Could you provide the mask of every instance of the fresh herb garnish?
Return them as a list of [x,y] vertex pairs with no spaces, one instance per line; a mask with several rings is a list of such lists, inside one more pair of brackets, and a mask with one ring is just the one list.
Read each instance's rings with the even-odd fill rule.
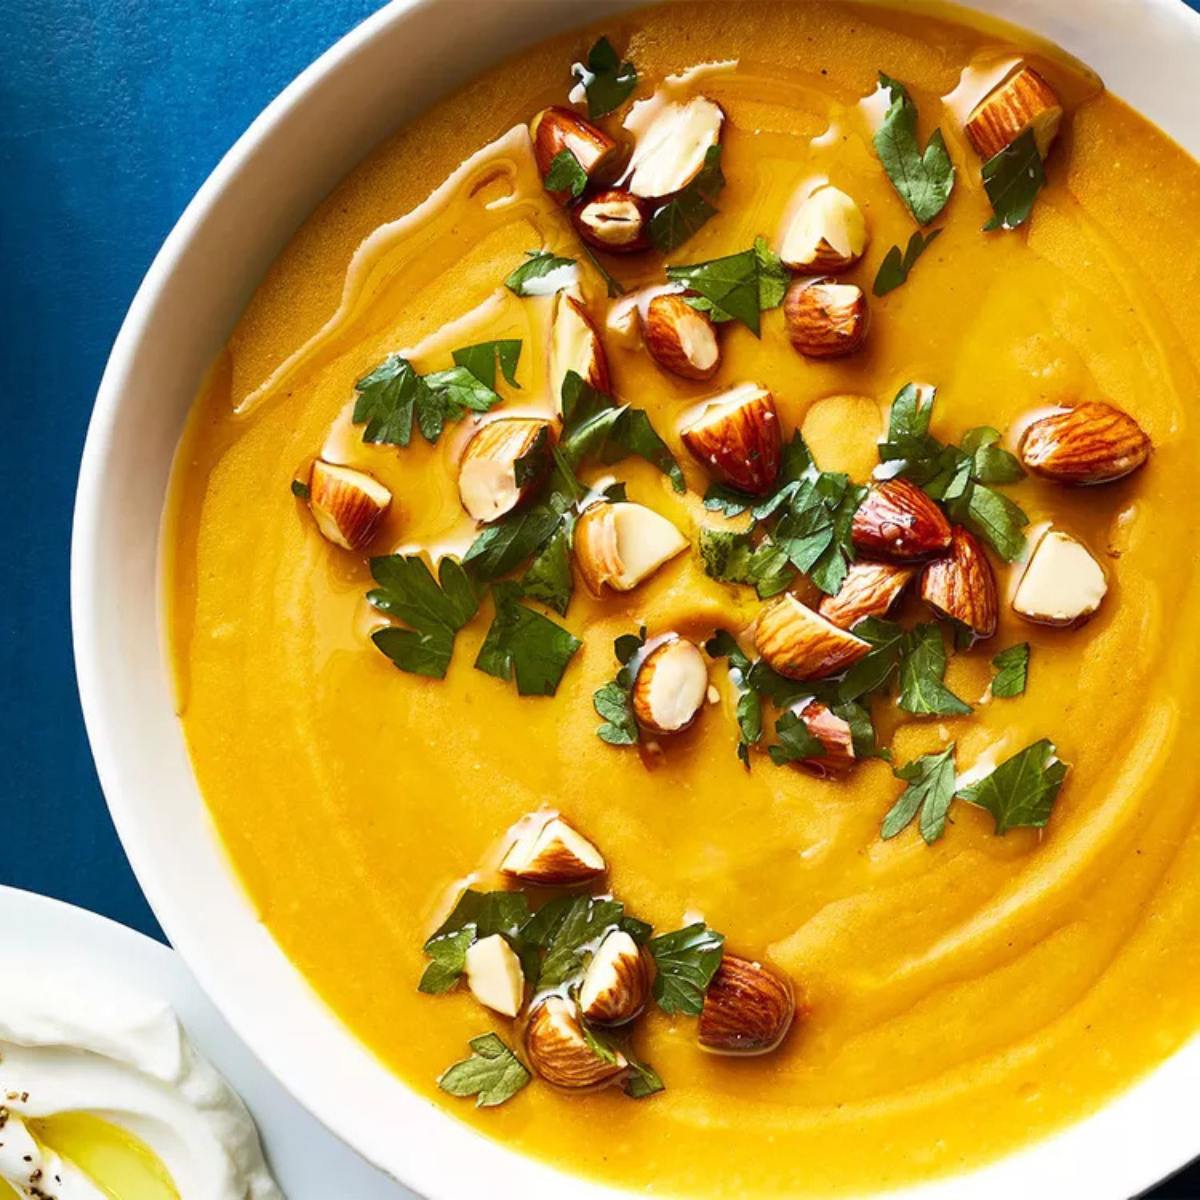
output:
[[1020,643],[999,652],[991,661],[996,670],[992,683],[991,693],[994,698],[1012,698],[1023,694],[1026,690],[1030,655],[1030,643]]
[[876,297],[884,296],[905,282],[917,260],[941,233],[943,229],[939,228],[924,234],[919,230],[912,234],[903,253],[898,245],[892,246],[887,252],[878,270],[873,287],[873,292]]
[[426,951],[432,960],[428,965],[417,986],[422,993],[439,994],[451,989],[465,970],[467,951],[477,938],[475,925],[467,925],[455,932],[430,941],[426,945]]
[[524,595],[545,605],[562,615],[566,614],[573,592],[573,578],[570,555],[575,521],[573,513],[569,511],[564,513],[552,532],[535,555],[519,581]]
[[935,623],[931,622],[917,626],[907,634],[900,664],[900,690],[898,704],[904,710],[917,715],[967,715],[972,711],[970,706],[953,694],[943,683],[947,664],[947,658],[942,629]]
[[311,498],[311,494],[309,485],[297,479],[293,479],[290,486],[292,494],[300,500],[307,501]]
[[638,81],[638,74],[633,62],[621,60],[607,38],[602,36],[589,51],[586,66],[576,64],[573,72],[584,88],[587,99],[589,118],[596,119],[615,111],[633,91]]
[[[768,747],[769,756],[776,766],[826,757],[827,752],[823,743],[809,731],[803,719],[803,708],[798,705],[780,714],[776,722],[776,742]],[[873,757],[890,758],[890,752],[878,750],[873,722],[869,710],[855,702],[836,702],[834,690],[827,685],[815,684],[807,687],[822,704],[828,702],[829,712],[849,725],[854,756],[858,761]]]
[[436,581],[420,555],[395,554],[371,559],[371,572],[379,587],[368,593],[367,599],[377,610],[400,619],[410,628],[390,626],[374,631],[372,641],[400,670],[435,678],[444,678],[451,659],[456,634],[476,613],[481,597],[475,583],[458,561],[448,557],[441,559]]
[[524,593],[520,584],[504,580],[494,586],[495,615],[476,658],[475,668],[506,681],[515,677],[518,695],[554,695],[571,659],[581,646],[581,641],[553,621],[519,602]]
[[788,558],[787,551],[766,537],[756,545],[750,532],[702,527],[699,532],[698,547],[703,568],[710,577],[719,581],[754,586],[760,598],[765,599],[784,591],[795,577],[796,569]]
[[774,541],[787,555],[792,564],[803,573],[824,593],[834,595],[840,589],[855,555],[852,538],[853,517],[866,495],[868,489],[853,484],[846,474],[821,472],[814,478],[800,480],[781,513],[773,531]]
[[661,1078],[651,1066],[631,1057],[626,1050],[626,1057],[631,1071],[622,1085],[625,1094],[634,1099],[641,1099],[665,1090],[665,1086]]
[[838,686],[838,697],[844,701],[855,700],[880,690],[887,684],[899,664],[905,649],[907,634],[898,623],[875,617],[868,617],[854,625],[854,634],[869,643],[871,648],[866,655],[850,667]]
[[1017,228],[1029,218],[1036,198],[1046,181],[1045,171],[1032,125],[982,166],[982,178],[994,214],[983,227],[985,231]]
[[463,558],[463,563],[477,580],[488,581],[496,579],[512,571],[542,547],[561,523],[562,514],[547,503],[511,513],[483,529],[471,544]]
[[671,281],[684,284],[693,295],[683,297],[693,307],[709,313],[714,321],[723,322],[736,319],[746,325],[756,336],[760,335],[760,312],[782,304],[789,277],[781,262],[761,237],[752,248],[736,254],[696,264],[666,267],[666,275]]
[[631,695],[633,683],[633,674],[629,664],[645,644],[646,630],[643,626],[638,634],[621,635],[614,641],[614,654],[621,665],[614,680],[597,689],[593,696],[593,706],[604,722],[596,731],[600,739],[611,745],[620,746],[637,744],[639,737],[638,728],[633,710]]
[[720,166],[721,145],[714,145],[706,151],[704,163],[696,177],[670,201],[654,212],[649,223],[649,234],[652,242],[660,252],[667,253],[677,249],[702,227],[716,213],[715,200],[726,182]]
[[[555,272],[561,271],[565,273],[571,268],[578,267],[576,260],[554,255],[547,251],[526,251],[527,258],[505,279],[505,286],[517,296],[543,294],[556,289],[536,285],[537,280],[544,280]],[[562,287],[568,286],[570,279],[565,279],[557,286]]]
[[907,828],[920,811],[919,829],[925,841],[930,845],[943,835],[948,812],[955,793],[955,746],[952,742],[944,751],[922,756],[894,770],[896,777],[906,782],[906,787],[883,821],[881,835],[883,839],[891,839]]
[[1001,836],[1013,827],[1043,827],[1047,824],[1052,808],[1068,769],[1067,764],[1055,759],[1055,746],[1047,739],[1041,739],[1003,762],[986,777],[958,792],[960,798],[990,812],[995,820],[995,833]]
[[535,986],[539,989],[557,987],[582,973],[587,951],[610,929],[616,927],[623,915],[623,905],[616,900],[587,896],[572,896],[552,900],[543,905],[523,930],[524,941],[545,950]]
[[587,173],[570,149],[562,149],[551,161],[543,180],[546,190],[552,193],[565,192],[575,198],[581,196],[586,188],[588,181]]
[[471,1057],[451,1066],[437,1080],[438,1086],[450,1094],[458,1097],[477,1096],[477,1107],[488,1107],[503,1104],[530,1082],[531,1074],[504,1042],[493,1032],[470,1040]]
[[728,516],[737,516],[749,510],[756,521],[765,519],[777,511],[790,497],[803,480],[816,478],[819,473],[799,429],[783,449],[775,491],[766,497],[757,500],[733,489],[716,484],[709,487],[704,499],[705,508],[723,513]]
[[489,388],[494,390],[497,362],[505,380],[512,386],[520,389],[515,377],[523,343],[518,339],[498,339],[457,349],[452,352],[454,364],[464,368]]
[[428,993],[440,993],[451,989],[465,969],[466,952],[475,941],[500,933],[518,950],[522,946],[520,931],[529,919],[530,912],[527,898],[523,893],[500,891],[483,893],[468,889],[459,898],[453,910],[434,933],[425,941],[424,950],[431,959],[419,983],[419,990]]
[[653,938],[646,945],[655,962],[656,972],[652,988],[654,998],[664,1012],[697,1015],[702,1011],[705,993],[723,957],[724,936],[710,929],[701,921],[679,930]]
[[873,139],[876,152],[895,189],[920,225],[926,225],[940,213],[949,199],[954,183],[955,169],[951,161],[940,129],[936,129],[922,152],[917,133],[917,110],[904,85],[880,72],[879,84],[890,93],[890,105]]

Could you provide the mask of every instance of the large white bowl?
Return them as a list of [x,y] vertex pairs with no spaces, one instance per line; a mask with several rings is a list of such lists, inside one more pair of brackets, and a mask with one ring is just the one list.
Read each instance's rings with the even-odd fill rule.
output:
[[[99,391],[82,461],[72,546],[72,613],[79,688],[99,775],[124,846],[161,925],[231,1025],[305,1106],[366,1157],[429,1197],[463,1198],[487,1192],[546,1199],[615,1197],[619,1193],[556,1172],[479,1135],[410,1091],[369,1054],[330,1014],[259,923],[228,866],[196,786],[173,709],[160,625],[158,537],[172,455],[200,381],[268,265],[319,200],[383,136],[500,57],[573,25],[631,5],[620,0],[396,0],[342,40],[296,80],[248,129],[191,202],[149,270],[117,339]],[[1092,1118],[969,1176],[909,1189],[912,1199],[1065,1195],[1117,1200],[1139,1192],[1200,1153],[1194,1098],[1200,1091],[1200,1039]],[[1052,39],[1096,68],[1112,88],[1200,158],[1200,18],[1176,0],[976,0],[975,6]],[[462,37],[464,12],[469,12],[471,36]]]

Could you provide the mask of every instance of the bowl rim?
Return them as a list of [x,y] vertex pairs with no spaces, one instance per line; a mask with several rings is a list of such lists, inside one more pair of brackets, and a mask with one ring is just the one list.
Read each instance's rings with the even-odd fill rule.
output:
[[[76,494],[71,547],[71,616],[78,686],[83,714],[100,782],[121,841],[157,919],[208,995],[251,1051],[301,1104],[366,1158],[432,1197],[459,1198],[500,1169],[532,1199],[569,1194],[594,1200],[615,1200],[629,1192],[567,1174],[496,1142],[393,1079],[399,1127],[419,1130],[417,1152],[396,1153],[377,1129],[367,1138],[356,1125],[357,1109],[316,1086],[313,1073],[300,1070],[288,1048],[295,1031],[286,1022],[277,1035],[237,986],[249,977],[228,974],[188,900],[155,863],[155,846],[144,825],[142,808],[149,788],[122,759],[116,730],[128,698],[113,691],[113,659],[103,646],[104,625],[96,618],[95,602],[112,580],[113,558],[122,548],[104,542],[112,462],[121,459],[119,419],[137,382],[149,335],[162,323],[164,294],[225,195],[254,171],[263,150],[282,138],[285,125],[301,103],[320,98],[321,89],[343,76],[372,45],[423,15],[450,7],[455,0],[392,0],[326,50],[273,100],[229,149],[186,207],[155,257],[127,312],[106,365],[86,437]],[[894,1196],[937,1200],[960,1195],[967,1179],[976,1198],[1009,1196],[1015,1187],[1042,1186],[1056,1179],[1066,1188],[1091,1180],[1093,1196],[1118,1200],[1167,1177],[1200,1153],[1200,1134],[1174,1115],[1200,1084],[1199,1034],[1164,1062],[1104,1105],[1096,1114],[977,1170],[908,1187]],[[1178,38],[1179,57],[1200,60],[1200,16],[1177,0],[1081,0],[1069,13],[1033,0],[972,0],[965,7],[1013,21],[1076,52],[1072,37],[1085,9],[1112,18],[1111,25],[1145,19],[1163,48]],[[1200,151],[1200,119],[1192,127],[1166,107],[1133,103],[1172,136]],[[1117,94],[1129,96],[1120,67],[1129,50],[1114,27],[1106,40],[1111,53],[1088,53],[1088,61],[1106,76],[1119,75]],[[580,26],[607,11],[638,6],[638,0],[597,0],[585,18],[560,20],[561,29]],[[344,1042],[354,1039],[310,992],[309,999]],[[570,0],[524,0],[532,7],[565,9]],[[308,986],[289,963],[297,1002]],[[243,918],[265,930],[243,895]],[[1143,82],[1163,67],[1161,60],[1140,69]],[[516,47],[509,44],[484,56],[493,63]],[[378,1072],[387,1069],[364,1052],[357,1056]],[[358,1078],[361,1060],[347,1068],[345,1078]],[[261,953],[265,945],[247,929],[245,935]],[[434,1147],[454,1155],[452,1162],[436,1158]],[[158,539],[149,552],[157,572]],[[229,313],[230,326],[242,309]]]

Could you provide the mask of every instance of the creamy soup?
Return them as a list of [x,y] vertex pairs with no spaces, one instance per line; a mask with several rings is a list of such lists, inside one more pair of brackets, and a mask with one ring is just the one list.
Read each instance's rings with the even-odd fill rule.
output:
[[[1200,1025],[1200,823],[1188,730],[1200,720],[1196,485],[1200,262],[1191,233],[1200,186],[1198,165],[1077,64],[1014,33],[896,9],[782,2],[658,6],[546,43],[490,71],[394,135],[328,197],[271,268],[210,375],[179,452],[167,542],[167,588],[179,710],[201,787],[239,879],[272,934],[341,1020],[407,1084],[500,1142],[579,1174],[665,1194],[744,1196],[854,1194],[975,1167],[1087,1114],[1179,1047]],[[949,446],[980,425],[997,429],[995,493],[1020,506],[1013,563],[974,525],[999,620],[993,636],[948,638],[945,687],[971,712],[918,715],[899,706],[896,679],[861,701],[892,761],[865,755],[830,778],[763,752],[782,740],[770,702],[747,768],[736,754],[738,689],[725,660],[702,651],[709,689],[690,728],[670,736],[642,728],[636,747],[602,741],[592,695],[617,676],[614,639],[646,629],[703,643],[719,628],[766,655],[756,588],[712,578],[695,546],[702,529],[743,530],[749,522],[703,506],[715,474],[680,437],[703,401],[746,383],[770,390],[785,442],[799,429],[818,467],[864,486],[878,469],[893,397],[936,393],[931,433]],[[522,817],[554,810],[604,856],[608,874],[591,885],[663,934],[699,920],[795,990],[797,1014],[783,1042],[766,1055],[712,1055],[697,1045],[697,1019],[650,1003],[630,1042],[666,1089],[636,1102],[615,1086],[573,1095],[535,1078],[505,1104],[479,1108],[436,1084],[476,1036],[492,1031],[523,1057],[523,1026],[482,1006],[462,981],[440,996],[418,992],[428,938],[464,888],[516,888],[495,869]],[[479,424],[505,414],[557,420],[562,358],[549,355],[552,321],[573,295],[598,329],[613,395],[645,412],[679,465],[687,491],[642,456],[576,462],[584,488],[612,482],[675,526],[689,545],[627,591],[575,552],[576,586],[565,615],[526,601],[580,640],[553,695],[531,695],[473,666],[491,622],[492,599],[458,633],[444,680],[397,669],[370,635],[405,619],[368,605],[372,555],[460,559],[482,531],[459,500],[460,460]],[[724,113],[717,141],[725,184],[699,199],[718,210],[671,250],[597,256],[626,292],[613,300],[558,199],[543,188],[527,125],[548,104],[588,112],[569,70],[603,34],[638,73],[636,89],[594,124],[640,153],[665,105],[706,97]],[[775,252],[818,188],[850,196],[870,239],[836,275],[871,312],[865,340],[835,358],[797,351],[795,314],[768,294],[758,338],[742,319],[716,323],[719,360],[707,380],[680,377],[651,355],[639,312],[666,283],[664,264],[701,264],[766,242]],[[495,371],[498,407],[451,416],[435,444],[414,430],[408,446],[364,441],[355,385],[396,352],[424,378],[452,367],[455,348],[520,339],[514,386]],[[1065,110],[1028,221],[984,233],[993,211],[965,120],[1024,63]],[[1147,464],[1115,481],[1084,488],[1006,466],[1030,424],[1098,401],[1127,413],[1154,446]],[[1053,805],[998,837],[995,812],[955,798],[942,832],[932,812],[885,840],[880,826],[906,785],[892,770],[955,746],[950,790],[959,793],[1041,738],[1053,743],[1033,766]],[[955,172],[950,199],[921,227],[874,145],[892,100],[878,72],[902,83],[918,114],[918,150],[939,127]],[[366,472],[392,496],[385,517],[353,553],[324,538],[305,501],[314,459]],[[1013,604],[1031,552],[1051,525],[1084,551],[1058,586],[1094,593]],[[578,261],[524,297],[503,285],[530,250]],[[874,295],[884,257],[919,230],[941,229],[896,287]],[[1027,686],[994,685],[994,656],[1028,642]],[[915,578],[888,618],[906,628],[935,619]],[[971,592],[964,610],[942,596],[942,610],[988,634],[987,597]],[[787,566],[783,583],[807,614],[823,601],[820,586]],[[763,280],[812,277],[764,255]],[[908,685],[937,684],[937,669],[914,662]]]

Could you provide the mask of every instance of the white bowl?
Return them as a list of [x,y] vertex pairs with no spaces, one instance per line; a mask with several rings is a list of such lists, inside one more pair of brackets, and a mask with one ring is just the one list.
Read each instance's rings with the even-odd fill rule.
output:
[[[618,1197],[613,1190],[563,1175],[479,1135],[407,1089],[338,1023],[272,941],[230,871],[194,779],[173,709],[159,613],[159,531],[172,456],[199,383],[267,267],[318,201],[380,139],[431,102],[501,57],[566,28],[631,5],[623,0],[399,0],[367,20],[305,71],[248,129],[192,201],[155,259],[120,331],[100,388],[83,456],[72,546],[72,614],[78,678],[85,718],[101,781],[126,851],[163,929],[230,1023],[297,1099],[367,1158],[429,1197],[464,1198],[486,1190],[535,1199]],[[1093,1117],[970,1175],[908,1189],[913,1199],[1067,1195],[1117,1200],[1139,1192],[1200,1153],[1194,1098],[1200,1090],[1200,1040],[1196,1040]],[[1176,0],[976,0],[975,6],[1052,39],[1097,69],[1110,87],[1200,158],[1200,18]],[[464,8],[470,13],[471,36],[461,36]]]

